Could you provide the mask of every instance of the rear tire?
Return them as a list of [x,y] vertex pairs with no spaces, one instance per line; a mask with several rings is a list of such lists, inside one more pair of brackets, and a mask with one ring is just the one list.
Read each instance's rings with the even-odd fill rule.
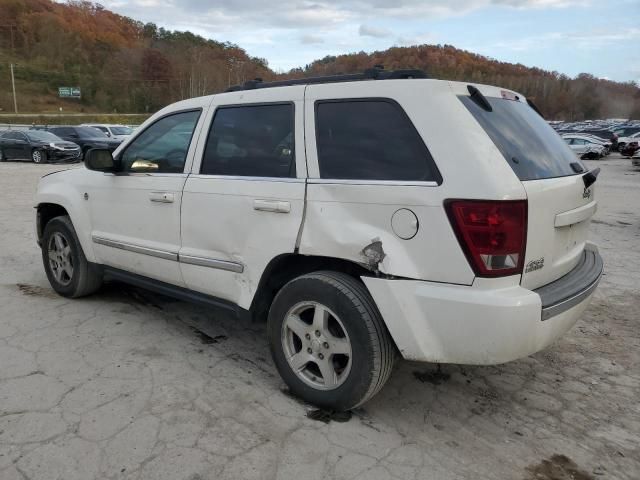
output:
[[382,318],[372,298],[362,283],[346,274],[330,271],[320,271],[298,277],[289,282],[279,291],[269,311],[268,330],[271,352],[279,373],[294,395],[317,406],[342,411],[357,407],[372,398],[384,385],[390,376],[396,356],[395,347]]
[[43,262],[46,274],[53,289],[59,294],[65,297],[76,298],[88,295],[98,290],[102,284],[102,274],[98,266],[87,261],[69,216],[60,216],[52,219],[45,226],[41,244]]
[[47,163],[47,155],[45,151],[38,149],[34,149],[32,152],[32,161],[37,164],[46,163]]

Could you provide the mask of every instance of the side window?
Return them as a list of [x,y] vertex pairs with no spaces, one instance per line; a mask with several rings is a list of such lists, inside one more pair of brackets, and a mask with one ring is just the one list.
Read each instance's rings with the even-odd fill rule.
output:
[[139,171],[161,173],[182,173],[194,130],[200,115],[201,110],[173,114],[162,118],[143,131],[126,149],[121,156],[121,172],[132,172]]
[[316,101],[316,135],[320,177],[328,179],[379,180],[404,181],[432,181],[441,182],[441,177],[426,146],[413,125],[400,106],[393,101],[381,99],[365,100],[329,101]]
[[294,106],[290,104],[272,104],[268,105],[252,105],[232,107],[218,107],[207,140],[200,173],[212,175],[270,177],[295,177],[294,130]]
[[59,127],[61,128],[56,128],[50,129],[51,132],[57,135],[64,136],[69,136],[75,134],[75,131],[71,128],[63,127]]

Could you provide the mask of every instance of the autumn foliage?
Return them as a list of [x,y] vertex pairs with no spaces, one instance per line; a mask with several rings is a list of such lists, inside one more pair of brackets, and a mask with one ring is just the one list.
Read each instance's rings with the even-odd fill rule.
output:
[[[151,112],[177,100],[222,91],[232,84],[259,77],[265,80],[357,72],[381,63],[386,69],[419,68],[436,78],[492,84],[514,89],[532,98],[548,118],[572,120],[615,117],[640,118],[640,88],[632,82],[622,83],[599,79],[585,73],[573,79],[562,74],[498,61],[447,45],[426,45],[391,48],[385,51],[325,57],[304,67],[276,75],[263,59],[251,57],[237,45],[209,40],[188,32],[169,31],[150,23],[146,24],[114,13],[97,4],[85,1],[54,2],[50,0],[0,0],[0,108],[7,112],[13,108],[7,63],[18,63],[16,77],[22,111],[38,111],[55,110],[64,103],[65,109],[110,112]],[[82,100],[64,102],[56,97],[58,86],[81,86],[83,94]]]
[[415,68],[423,69],[433,78],[489,84],[509,88],[522,93],[533,100],[548,119],[574,120],[608,118],[640,118],[640,90],[634,82],[621,83],[597,78],[589,74],[583,73],[574,78],[558,73],[495,60],[447,45],[421,45],[409,47],[396,47],[368,54],[363,52],[338,56],[328,56],[302,68],[294,70],[288,75],[297,77],[356,72],[375,65],[383,65],[386,69]]
[[[79,110],[113,112],[151,112],[177,100],[222,91],[232,84],[256,77],[269,78],[273,75],[263,59],[253,58],[237,45],[208,40],[188,32],[171,32],[150,23],[145,24],[114,13],[97,4],[85,1],[69,1],[65,4],[44,0],[0,0],[0,108],[9,112],[13,107],[8,62],[17,63],[16,76],[21,111],[43,111],[64,106],[65,110]],[[78,86],[82,88],[82,101],[57,99],[58,86]]]

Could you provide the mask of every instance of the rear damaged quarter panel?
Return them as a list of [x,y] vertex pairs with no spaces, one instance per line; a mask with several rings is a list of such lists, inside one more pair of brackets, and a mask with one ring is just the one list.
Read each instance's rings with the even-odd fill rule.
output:
[[[433,279],[444,282],[472,284],[474,276],[466,258],[460,249],[444,209],[441,205],[426,205],[426,198],[433,187],[420,187],[323,184],[308,184],[306,217],[300,244],[300,254],[317,255],[346,259],[360,264],[373,271],[385,274],[410,278]],[[409,240],[403,240],[394,233],[391,224],[392,215],[401,208],[409,209],[418,217],[419,225],[417,234]],[[388,202],[380,203],[386,197]]]

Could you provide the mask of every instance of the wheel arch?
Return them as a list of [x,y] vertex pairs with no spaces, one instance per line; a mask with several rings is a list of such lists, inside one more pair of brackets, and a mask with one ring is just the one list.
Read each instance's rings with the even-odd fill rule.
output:
[[279,290],[292,279],[315,271],[326,270],[338,271],[347,274],[360,281],[360,277],[373,275],[373,273],[358,263],[338,258],[306,255],[291,253],[276,256],[267,265],[262,274],[249,309],[253,319],[257,321],[265,321],[272,302]]
[[47,224],[51,219],[61,215],[65,215],[69,216],[85,256],[90,263],[96,261],[93,249],[91,237],[90,221],[87,211],[80,205],[76,204],[68,198],[46,188],[46,187],[38,191],[38,201],[35,207],[36,211],[36,217],[35,226],[38,245],[40,245],[44,230]]
[[44,202],[38,204],[36,208],[37,212],[36,217],[36,228],[38,244],[41,243],[46,224],[55,217],[65,215],[70,216],[66,208],[59,204]]

